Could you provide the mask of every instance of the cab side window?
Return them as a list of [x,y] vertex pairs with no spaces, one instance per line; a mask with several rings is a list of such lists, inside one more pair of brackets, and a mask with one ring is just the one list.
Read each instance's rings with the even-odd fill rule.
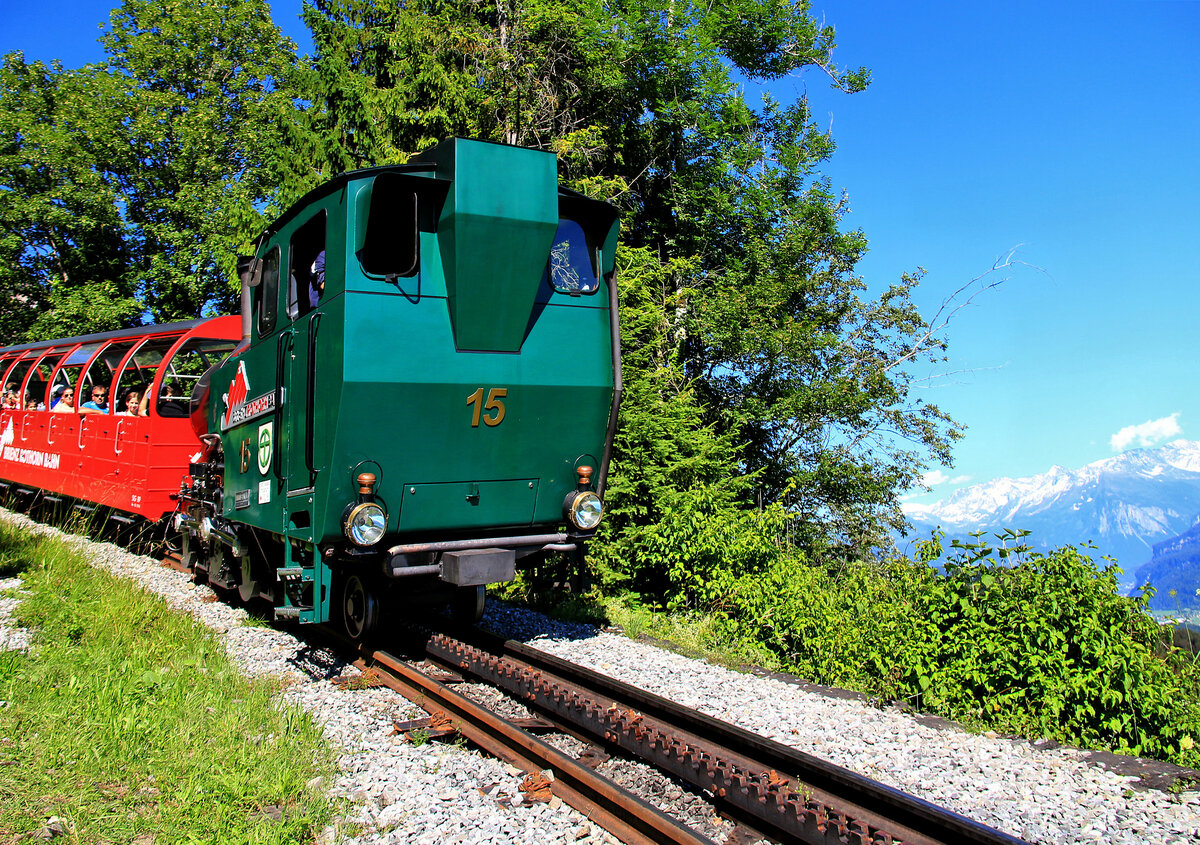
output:
[[268,336],[274,330],[278,306],[279,271],[280,267],[280,251],[278,247],[273,247],[264,258],[261,283],[255,287],[255,309],[257,314],[258,337]]
[[316,308],[324,294],[326,250],[326,213],[322,210],[297,230],[291,239],[289,252],[290,266],[288,281],[288,301],[287,310],[289,318],[294,320]]
[[372,184],[364,242],[357,255],[366,274],[388,278],[411,276],[419,269],[419,235],[418,196],[409,177],[392,173],[383,173],[376,177]]

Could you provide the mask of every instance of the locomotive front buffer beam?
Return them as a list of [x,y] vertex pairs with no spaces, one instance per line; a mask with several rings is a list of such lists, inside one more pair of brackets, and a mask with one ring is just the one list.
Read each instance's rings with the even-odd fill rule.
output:
[[[578,545],[566,534],[537,535],[423,543],[401,544],[388,549],[384,571],[391,579],[424,575],[437,575],[442,581],[461,587],[507,582],[515,579],[517,558],[542,551],[573,551]],[[433,563],[424,563],[430,560],[438,561]]]

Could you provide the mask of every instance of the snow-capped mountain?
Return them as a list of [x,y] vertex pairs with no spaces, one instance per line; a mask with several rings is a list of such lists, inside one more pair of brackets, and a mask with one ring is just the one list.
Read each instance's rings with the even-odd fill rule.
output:
[[1157,590],[1151,599],[1151,607],[1168,611],[1182,611],[1200,606],[1200,541],[1200,520],[1178,536],[1154,545],[1152,558],[1136,570],[1134,577],[1134,585],[1151,584]]
[[1116,558],[1128,575],[1150,558],[1153,545],[1186,532],[1200,513],[1200,441],[1177,440],[1155,449],[1137,449],[1072,470],[1054,466],[1047,473],[1020,479],[1003,478],[959,490],[941,502],[931,505],[907,504],[904,509],[915,529],[913,537],[925,536],[938,525],[951,537],[965,538],[971,531],[998,531],[1006,528],[1031,530],[1030,542],[1037,547],[1048,548],[1091,541],[1098,547],[1091,556],[1106,555]]

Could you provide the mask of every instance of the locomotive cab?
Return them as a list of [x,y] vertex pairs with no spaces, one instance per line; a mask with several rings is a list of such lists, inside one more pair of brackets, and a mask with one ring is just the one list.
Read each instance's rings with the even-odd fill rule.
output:
[[618,220],[612,207],[558,187],[555,156],[538,151],[453,138],[405,164],[341,175],[303,198],[267,230],[245,278],[242,346],[212,374],[207,424],[222,446],[220,499],[211,503],[211,526],[233,579],[273,601],[277,616],[318,623],[341,615],[350,634],[362,635],[386,615],[379,602],[389,591],[441,584],[455,589],[478,609],[484,585],[513,578],[517,561],[547,551],[580,551],[602,515],[602,496],[619,395],[619,354],[613,274]]

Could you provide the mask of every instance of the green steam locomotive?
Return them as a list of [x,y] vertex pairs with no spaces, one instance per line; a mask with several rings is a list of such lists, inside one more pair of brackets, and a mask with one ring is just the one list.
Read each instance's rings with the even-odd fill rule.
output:
[[352,638],[367,636],[388,618],[391,597],[449,596],[462,616],[478,619],[486,585],[514,579],[516,569],[554,552],[579,554],[603,516],[602,500],[620,398],[620,355],[614,267],[619,222],[614,207],[558,186],[556,157],[548,152],[453,138],[406,163],[342,174],[306,195],[262,233],[255,255],[242,260],[242,342],[227,359],[204,374],[191,397],[191,423],[203,446],[190,463],[172,520],[186,564],[219,586],[271,602],[276,617],[307,623],[340,622]]

